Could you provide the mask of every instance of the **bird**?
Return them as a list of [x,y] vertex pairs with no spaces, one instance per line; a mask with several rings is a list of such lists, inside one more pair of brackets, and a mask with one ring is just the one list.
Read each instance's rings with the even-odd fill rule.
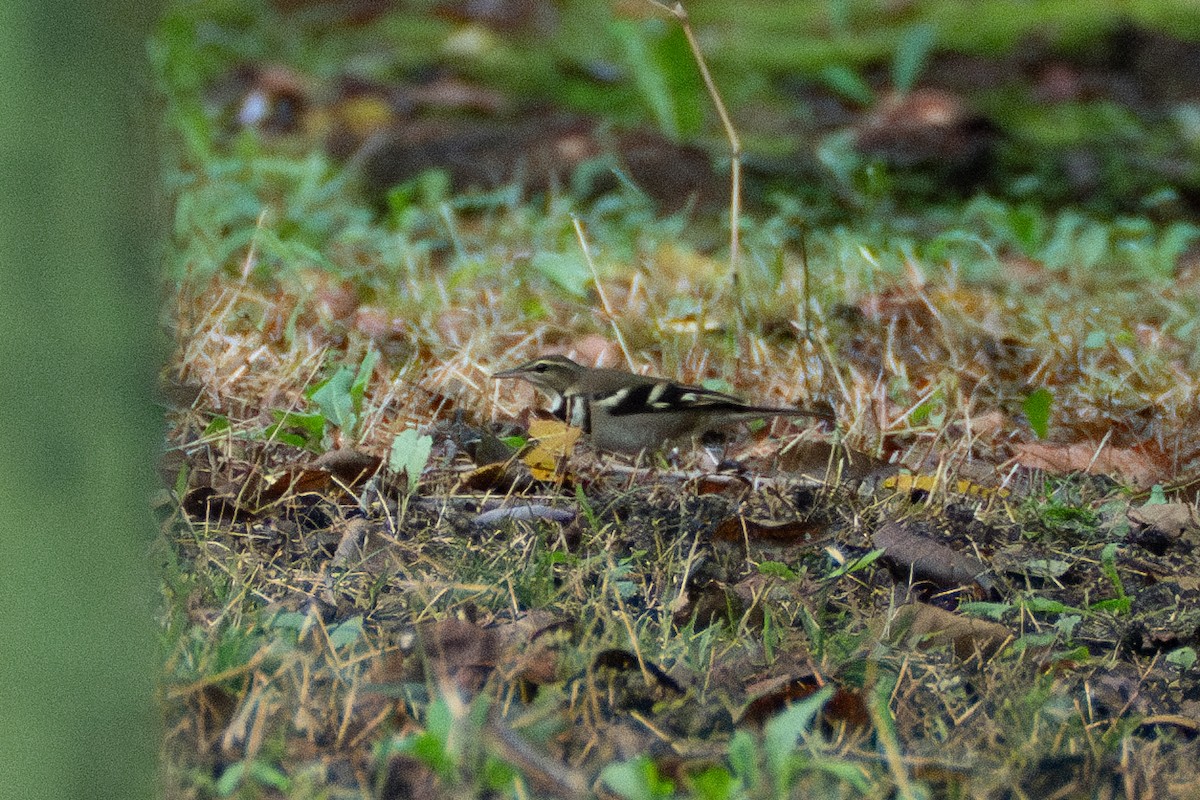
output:
[[492,375],[493,379],[524,379],[550,399],[552,414],[568,424],[583,430],[598,450],[632,455],[660,450],[678,441],[735,423],[771,417],[807,416],[833,421],[832,414],[814,410],[753,405],[731,395],[656,377],[636,374],[616,369],[586,367],[562,355],[547,355]]

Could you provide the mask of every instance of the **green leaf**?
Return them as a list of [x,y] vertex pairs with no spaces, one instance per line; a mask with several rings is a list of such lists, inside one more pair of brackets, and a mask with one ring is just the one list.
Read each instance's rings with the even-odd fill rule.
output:
[[1119,600],[1127,600],[1126,592],[1117,570],[1115,557],[1118,546],[1116,542],[1110,542],[1101,550],[1101,567],[1102,571],[1112,584]]
[[664,25],[660,20],[646,23],[618,20],[610,23],[610,31],[622,46],[637,88],[663,134],[675,141],[699,134],[703,123],[702,99],[704,94],[692,55],[682,28],[677,25]]
[[1050,390],[1043,387],[1036,390],[1026,397],[1023,403],[1023,410],[1036,436],[1041,440],[1047,437],[1051,409],[1053,404],[1053,395]]
[[256,760],[250,764],[249,772],[258,784],[274,788],[284,793],[288,792],[290,788],[290,780],[287,775],[277,768],[267,763]]
[[861,105],[868,106],[875,102],[875,93],[860,75],[844,65],[827,66],[819,75],[829,88],[846,98]]
[[1196,650],[1191,647],[1185,646],[1172,651],[1165,656],[1165,660],[1169,663],[1184,671],[1190,670],[1196,664],[1198,656]]
[[278,426],[286,428],[298,428],[307,434],[319,436],[325,432],[326,418],[321,413],[310,413],[290,411],[272,410],[272,416],[276,419]]
[[1118,615],[1128,614],[1131,609],[1131,598],[1127,597],[1121,597],[1111,598],[1095,602],[1089,606],[1089,609],[1095,611],[1108,611]]
[[712,766],[692,777],[691,781],[691,787],[700,800],[728,800],[735,796],[735,792],[738,788],[738,782],[724,767]]
[[752,787],[758,783],[759,777],[759,767],[757,757],[757,748],[753,737],[746,730],[737,730],[730,741],[728,748],[728,760],[734,774],[742,783]]
[[830,574],[829,578],[837,578],[864,569],[871,564],[885,553],[885,549],[876,549],[858,558],[850,561],[837,568]]
[[375,367],[379,360],[380,354],[376,349],[370,348],[361,363],[350,388],[350,394],[353,401],[353,408],[356,413],[361,413],[364,396]]
[[781,562],[773,561],[762,561],[758,567],[758,571],[764,575],[771,575],[783,578],[787,580],[795,580],[797,577],[796,573],[785,564]]
[[363,399],[371,376],[380,357],[378,352],[372,348],[367,353],[357,370],[352,369],[347,365],[340,366],[333,376],[310,391],[308,397],[314,402],[327,421],[335,425],[343,431],[352,434],[357,426],[363,403]]
[[1005,652],[1008,654],[1020,654],[1030,649],[1049,646],[1053,644],[1057,635],[1052,632],[1026,634],[1018,638]]
[[989,618],[997,621],[1014,608],[1013,604],[977,601],[973,602],[961,603],[958,607],[959,612],[966,614]]
[[276,420],[275,424],[266,427],[262,433],[261,438],[272,441],[277,441],[296,447],[319,451],[326,427],[326,419],[323,414],[273,410],[272,415]]
[[807,735],[814,719],[819,711],[833,694],[833,686],[827,685],[816,693],[794,704],[768,721],[765,727],[763,744],[769,768],[778,785],[786,785],[790,777],[788,763],[801,737]]
[[351,389],[355,381],[356,371],[347,366],[343,365],[327,380],[316,386],[309,396],[311,400],[317,404],[319,410],[328,422],[347,432],[352,431],[357,421]]
[[415,429],[410,428],[403,431],[395,437],[389,456],[389,467],[392,471],[405,474],[407,480],[409,494],[413,493],[432,452],[432,436],[422,435]]
[[1074,634],[1075,630],[1082,620],[1082,616],[1075,614],[1064,614],[1053,624],[1062,634],[1065,639],[1070,640]]
[[356,615],[334,626],[328,630],[329,642],[336,649],[348,646],[357,641],[363,635],[363,619],[361,615]]
[[557,287],[579,299],[586,299],[588,295],[587,287],[592,278],[582,254],[577,252],[560,253],[548,252],[539,252],[532,257],[531,263],[534,268]]
[[601,780],[612,790],[627,800],[663,800],[674,797],[675,789],[673,782],[661,776],[656,764],[646,755],[630,761],[609,765],[601,771]]
[[1021,604],[1029,611],[1035,613],[1062,614],[1063,613],[1083,613],[1081,609],[1069,606],[1059,601],[1054,600],[1034,595],[1023,599]]
[[903,93],[911,91],[915,86],[917,79],[936,40],[936,29],[932,24],[924,23],[910,26],[902,32],[897,43],[892,65],[892,83],[896,90]]
[[223,797],[229,797],[236,791],[241,782],[246,770],[247,765],[245,761],[239,761],[228,766],[222,773],[215,786],[215,790],[218,796]]

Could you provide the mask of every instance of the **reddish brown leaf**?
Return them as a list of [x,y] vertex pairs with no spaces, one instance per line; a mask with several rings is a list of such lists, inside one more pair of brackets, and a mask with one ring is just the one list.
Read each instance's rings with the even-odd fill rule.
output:
[[358,488],[377,473],[383,463],[381,458],[351,449],[334,449],[323,454],[312,462],[311,468],[327,470],[331,477],[345,487]]
[[1069,444],[1042,442],[1027,442],[1015,445],[1015,457],[1018,462],[1027,467],[1058,473],[1084,472],[1118,477],[1140,488],[1144,488],[1167,481],[1170,477],[1168,464],[1164,464],[1146,447],[1119,448],[1108,445],[1101,446],[1080,442]]
[[713,535],[714,539],[719,541],[760,543],[811,547],[826,541],[832,538],[832,531],[826,523],[809,520],[805,521],[795,520],[779,522],[767,521],[762,522],[739,516],[725,519],[717,527]]
[[[817,692],[825,685],[814,675],[784,678],[782,684],[758,695],[748,703],[738,723],[760,727],[773,716],[788,706]],[[849,728],[866,729],[870,724],[870,717],[860,691],[838,686],[822,710],[822,718],[829,723],[845,723]]]

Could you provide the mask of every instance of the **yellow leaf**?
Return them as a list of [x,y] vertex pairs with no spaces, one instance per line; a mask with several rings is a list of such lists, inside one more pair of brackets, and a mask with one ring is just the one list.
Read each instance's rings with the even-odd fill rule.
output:
[[559,479],[565,472],[565,464],[582,432],[579,428],[575,428],[555,419],[535,419],[530,422],[529,430],[532,446],[522,457],[522,461],[527,465],[535,479],[546,481]]
[[[922,491],[933,492],[938,486],[938,477],[928,475],[919,475],[899,474],[885,479],[882,483],[882,487],[902,492]],[[953,491],[965,495],[985,498],[998,497],[1004,498],[1010,495],[1009,490],[988,488],[967,480],[957,480],[954,484]]]

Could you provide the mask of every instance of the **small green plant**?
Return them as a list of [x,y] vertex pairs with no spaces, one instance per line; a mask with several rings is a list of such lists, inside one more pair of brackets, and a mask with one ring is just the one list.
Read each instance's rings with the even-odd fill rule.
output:
[[1023,410],[1028,421],[1036,436],[1040,439],[1048,437],[1050,414],[1053,403],[1053,394],[1049,389],[1039,388],[1027,396],[1022,403]]
[[828,577],[834,579],[863,570],[872,564],[884,554],[886,550],[880,549],[875,549],[858,558],[852,559],[844,563],[832,571]]
[[239,761],[229,765],[221,774],[215,783],[214,790],[218,797],[231,797],[244,786],[254,786],[267,789],[273,789],[286,796],[291,793],[292,783],[287,774],[274,765],[264,760],[252,759]]
[[609,765],[601,773],[601,779],[606,786],[626,800],[668,800],[675,797],[675,783],[661,775],[655,762],[646,755],[633,760]]
[[310,413],[276,410],[271,412],[275,422],[264,429],[259,438],[268,441],[278,442],[319,453],[325,449],[325,435],[327,427],[327,420],[324,414],[317,412]]
[[897,41],[892,60],[891,69],[892,84],[896,91],[903,93],[911,92],[916,86],[917,80],[926,63],[936,41],[937,31],[934,25],[926,23],[919,23],[907,27],[901,34]]
[[421,476],[430,458],[433,442],[432,437],[427,434],[421,434],[415,429],[408,428],[395,436],[389,454],[389,469],[405,478],[408,496],[415,493]]
[[520,779],[517,770],[502,759],[489,752],[484,732],[490,707],[489,698],[481,695],[468,705],[459,705],[457,710],[443,697],[435,697],[426,707],[424,731],[394,739],[384,745],[378,754],[383,762],[393,753],[405,753],[418,759],[433,771],[446,791],[461,790],[464,796],[523,796],[513,787]]
[[379,352],[371,348],[356,369],[346,365],[341,366],[331,377],[312,388],[306,395],[314,402],[326,421],[342,430],[348,436],[355,436],[360,421],[366,389],[379,357]]
[[1102,610],[1111,611],[1117,614],[1128,614],[1131,608],[1131,598],[1127,595],[1116,567],[1115,556],[1118,545],[1114,542],[1105,545],[1101,553],[1101,570],[1111,583],[1117,597],[1096,602],[1091,605],[1092,610]]
[[1182,647],[1168,653],[1165,657],[1166,662],[1171,664],[1178,668],[1181,672],[1188,672],[1194,667],[1197,661],[1197,653],[1195,649],[1191,647]]

